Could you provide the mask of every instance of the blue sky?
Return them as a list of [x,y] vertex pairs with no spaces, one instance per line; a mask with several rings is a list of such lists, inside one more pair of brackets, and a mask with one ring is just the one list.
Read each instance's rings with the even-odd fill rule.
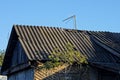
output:
[[6,49],[9,37],[13,24],[35,25],[43,26],[47,26],[60,27],[73,29],[73,22],[72,18],[69,22],[66,23],[61,21],[68,17],[74,15],[76,15],[77,24],[77,28],[81,30],[86,30],[103,31],[120,32],[120,0],[0,0],[0,49]]

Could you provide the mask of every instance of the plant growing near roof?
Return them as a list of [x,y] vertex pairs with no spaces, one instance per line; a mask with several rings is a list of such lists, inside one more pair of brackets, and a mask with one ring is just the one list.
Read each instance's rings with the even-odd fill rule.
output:
[[[87,65],[88,63],[86,57],[84,56],[77,50],[75,48],[71,43],[67,43],[64,47],[66,48],[64,49],[66,50],[62,51],[58,48],[54,49],[54,50],[49,57],[49,60],[51,61],[48,61],[43,64],[43,68],[50,69],[55,67],[59,67],[57,66],[61,65],[65,64],[70,66],[70,69],[72,65],[75,64],[79,65],[81,68],[82,70],[82,64]],[[67,70],[68,71],[67,67],[65,70],[65,75]]]
[[61,63],[59,64],[64,63],[71,65],[74,63],[79,64],[88,64],[86,57],[82,55],[79,51],[77,51],[73,45],[69,43],[68,43],[64,46],[67,48],[63,51],[60,51],[57,47],[49,57],[50,61],[54,63],[56,63],[56,65],[60,65],[58,64]]

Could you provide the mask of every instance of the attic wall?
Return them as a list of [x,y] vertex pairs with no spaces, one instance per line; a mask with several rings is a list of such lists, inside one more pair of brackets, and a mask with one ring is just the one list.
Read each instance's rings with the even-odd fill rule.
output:
[[28,61],[28,59],[19,41],[18,41],[15,48],[13,52],[11,63],[11,67],[13,66],[17,66],[16,65],[24,63]]
[[[17,41],[17,42],[14,49],[13,50],[11,54],[10,51],[7,55],[7,56],[11,55],[9,56],[11,57],[5,58],[6,63],[5,61],[4,66],[1,67],[3,67],[2,70],[3,68],[2,72],[3,75],[9,74],[11,71],[11,73],[19,70],[25,68],[29,66],[28,61],[28,59],[25,52],[24,51],[19,41]],[[6,68],[4,69],[5,66]],[[6,66],[7,64],[7,67]]]

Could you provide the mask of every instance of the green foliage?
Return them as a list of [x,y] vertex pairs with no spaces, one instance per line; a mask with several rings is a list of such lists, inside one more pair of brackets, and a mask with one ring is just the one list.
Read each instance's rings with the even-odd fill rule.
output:
[[5,53],[5,51],[4,50],[0,50],[0,66],[2,66],[3,61]]
[[46,63],[45,61],[43,68],[50,69],[58,66],[62,64],[61,62],[57,62],[47,61]]
[[56,67],[63,64],[64,63],[69,64],[67,65],[72,65],[73,63],[82,64],[88,64],[86,57],[83,56],[80,52],[76,50],[74,46],[71,44],[69,43],[64,46],[66,47],[64,51],[61,51],[57,48],[53,51],[49,57],[50,61],[47,61],[44,65],[45,68],[49,69],[55,67]]

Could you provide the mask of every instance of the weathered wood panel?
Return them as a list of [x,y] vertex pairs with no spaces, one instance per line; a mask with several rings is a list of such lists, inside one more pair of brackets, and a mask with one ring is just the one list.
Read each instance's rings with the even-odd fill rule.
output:
[[34,76],[34,80],[78,80],[82,79],[81,76],[85,79],[83,80],[89,80],[89,74],[87,74],[88,72],[87,70],[83,75],[82,72],[79,71],[82,71],[80,67],[81,66],[78,66],[74,65],[76,66],[71,66],[71,67],[67,65],[62,65],[60,66],[54,68],[48,69],[50,70],[44,69],[42,69],[36,68]]
[[[44,69],[40,70],[38,67],[35,71],[35,80],[42,80],[49,76],[53,75],[58,72],[62,70],[68,66],[64,65],[62,66],[58,66],[60,67],[48,70]],[[50,79],[54,79],[55,75],[54,77],[48,78]],[[55,79],[56,79],[56,78],[55,77]]]
[[24,63],[28,61],[28,59],[19,41],[18,41],[16,46],[13,52],[13,54],[11,62],[11,67],[14,66],[18,65],[19,64]]
[[29,69],[27,70],[21,71],[13,74],[9,76],[8,75],[8,80],[34,80],[34,70],[33,69]]

